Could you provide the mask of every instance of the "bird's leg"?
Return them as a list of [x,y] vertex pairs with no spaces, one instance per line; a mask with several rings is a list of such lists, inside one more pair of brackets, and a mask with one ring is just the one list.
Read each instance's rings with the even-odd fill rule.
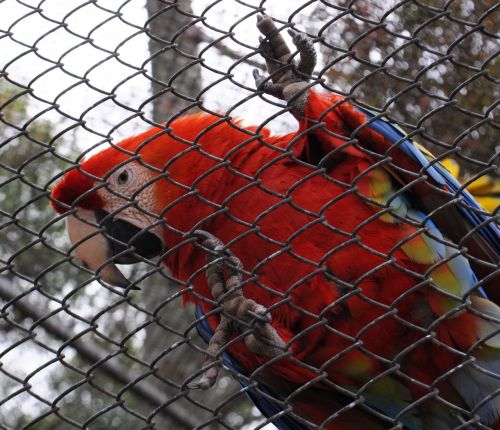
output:
[[222,365],[219,356],[221,350],[226,343],[231,333],[232,333],[231,322],[226,316],[222,315],[219,323],[212,337],[206,350],[207,357],[203,365],[205,369],[200,377],[186,385],[190,389],[201,389],[205,390],[211,388],[215,383]]
[[220,305],[220,321],[210,341],[206,352],[208,357],[204,364],[205,370],[199,379],[189,384],[188,388],[194,389],[198,388],[207,389],[215,384],[221,365],[220,355],[231,335],[243,333],[246,346],[255,353],[273,358],[283,353],[286,348],[286,344],[272,326],[268,311],[265,307],[244,296],[242,290],[242,262],[226,248],[219,239],[207,232],[197,230],[194,234],[205,238],[202,247],[207,249],[207,261],[208,267],[206,271],[207,281],[213,297]]
[[257,88],[265,93],[287,101],[295,115],[302,113],[305,105],[307,96],[308,82],[316,64],[317,56],[311,39],[306,35],[292,29],[288,30],[300,58],[298,62],[293,61],[293,55],[278,30],[271,17],[264,15],[257,15],[257,27],[265,37],[259,39],[261,52],[266,62],[268,77],[262,76],[256,68],[253,73]]

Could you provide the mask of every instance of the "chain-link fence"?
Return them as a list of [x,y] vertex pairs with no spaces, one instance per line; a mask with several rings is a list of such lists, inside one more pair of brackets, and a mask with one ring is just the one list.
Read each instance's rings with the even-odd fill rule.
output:
[[499,237],[496,218],[500,189],[496,160],[498,147],[499,5],[489,0],[326,1],[154,0],[33,1],[0,0],[0,303],[0,429],[309,429],[500,429],[500,316],[498,282]]

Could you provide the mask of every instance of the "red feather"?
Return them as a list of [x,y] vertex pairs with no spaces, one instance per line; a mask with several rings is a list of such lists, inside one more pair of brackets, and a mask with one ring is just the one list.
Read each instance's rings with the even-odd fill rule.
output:
[[[365,197],[371,183],[365,181],[377,160],[349,142],[352,131],[367,122],[365,116],[338,97],[321,95],[310,91],[304,119],[297,133],[273,137],[266,129],[260,132],[207,115],[190,116],[176,120],[170,130],[154,129],[120,143],[119,149],[113,148],[84,161],[81,170],[103,179],[117,165],[132,157],[156,172],[155,195],[156,211],[167,219],[164,241],[171,250],[164,259],[176,278],[194,285],[195,294],[186,292],[185,299],[201,304],[207,313],[212,299],[202,268],[206,256],[183,236],[195,229],[207,230],[227,244],[253,276],[245,280],[244,296],[272,309],[273,326],[285,342],[289,342],[293,358],[284,358],[257,371],[268,359],[248,350],[242,341],[237,343],[228,350],[242,367],[286,397],[296,388],[324,374],[309,390],[295,397],[294,403],[301,414],[319,425],[349,401],[331,386],[336,384],[356,390],[385,371],[417,400],[432,392],[435,380],[462,362],[462,356],[453,349],[465,352],[478,340],[474,327],[480,324],[480,318],[466,311],[444,319],[434,327],[436,341],[426,338],[428,326],[439,316],[433,313],[445,296],[424,284],[418,287],[431,265],[415,262],[398,245],[417,230],[410,222],[389,223],[376,216],[377,210]],[[326,428],[338,430],[355,428],[378,429],[386,428],[379,420],[356,407],[333,420]],[[53,198],[69,204],[93,186],[84,174],[71,173],[54,189]],[[370,142],[370,151],[385,153],[388,143],[377,133],[365,127],[357,133],[364,142]],[[445,377],[438,385],[443,396],[451,401],[464,401]],[[414,407],[424,416],[436,412],[433,398]],[[329,161],[324,160],[325,172],[307,164],[318,162],[329,154]],[[401,157],[400,167],[417,172],[415,165]],[[78,174],[81,182],[76,188],[68,185]],[[396,357],[399,368],[390,370]],[[216,317],[210,318],[213,328],[217,323]],[[87,199],[82,204],[96,205]]]

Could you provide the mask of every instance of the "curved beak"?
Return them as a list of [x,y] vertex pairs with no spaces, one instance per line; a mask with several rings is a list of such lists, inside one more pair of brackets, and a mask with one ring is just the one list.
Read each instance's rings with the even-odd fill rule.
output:
[[144,231],[128,222],[108,215],[105,211],[94,211],[79,209],[76,215],[68,215],[67,220],[67,228],[70,240],[74,246],[73,250],[76,255],[86,267],[98,274],[103,281],[114,286],[125,288],[130,287],[130,282],[117,267],[115,263],[122,264],[129,264],[141,261],[141,257],[148,258],[158,255],[163,251],[162,241],[154,234],[148,231]]

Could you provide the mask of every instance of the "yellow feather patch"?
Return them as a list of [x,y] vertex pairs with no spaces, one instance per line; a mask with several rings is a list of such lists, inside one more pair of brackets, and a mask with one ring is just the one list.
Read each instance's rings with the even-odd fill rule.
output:
[[458,164],[454,159],[450,158],[447,158],[443,160],[442,159],[441,164],[457,179],[460,172],[460,168]]
[[386,212],[379,216],[378,219],[386,223],[394,224],[395,223],[399,222],[400,220],[394,217],[390,212]]
[[389,174],[383,168],[378,168],[368,172],[363,172],[362,177],[358,180],[356,184],[359,188],[361,194],[378,201],[380,197],[386,196],[392,194],[394,192]]
[[343,360],[339,363],[335,367],[345,375],[354,379],[358,378],[362,378],[366,376],[373,376],[374,372],[374,361],[363,353],[357,351],[353,351],[348,355],[349,359],[347,360]]
[[443,264],[431,271],[430,276],[435,286],[444,291],[452,294],[460,298],[466,293],[459,279],[457,278],[448,264]]
[[380,168],[373,170],[370,174],[370,179],[372,192],[374,197],[380,197],[390,195],[394,193],[390,177],[386,171]]
[[414,261],[421,264],[434,264],[437,260],[434,254],[429,247],[427,242],[423,239],[423,234],[420,234],[402,245],[401,248],[408,257]]
[[386,212],[380,215],[379,219],[384,222],[393,224],[402,221],[393,215],[396,214],[403,218],[406,215],[407,209],[406,205],[401,196],[395,196],[396,190],[393,185],[390,174],[384,168],[378,168],[365,174],[357,183],[361,194],[379,203],[380,205],[368,203],[372,208],[378,212],[382,211],[384,207],[390,199],[390,204],[391,212]]
[[389,398],[395,401],[399,400],[403,402],[411,402],[412,398],[407,388],[405,387],[399,382],[390,377],[385,376],[374,381],[370,385],[370,393],[379,394],[382,396]]
[[481,206],[485,208],[488,212],[493,213],[500,205],[500,197],[492,196],[487,197],[479,196],[475,196],[476,199]]
[[467,190],[474,194],[480,194],[500,191],[499,189],[495,189],[495,183],[492,177],[488,175],[483,175],[478,178],[472,182],[467,186]]

